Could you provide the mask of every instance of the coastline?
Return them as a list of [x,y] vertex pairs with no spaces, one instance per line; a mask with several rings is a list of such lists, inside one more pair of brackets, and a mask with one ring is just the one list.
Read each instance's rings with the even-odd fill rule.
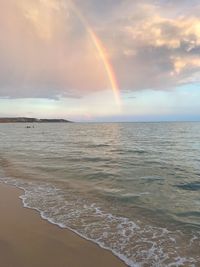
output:
[[97,245],[81,237],[67,229],[62,229],[58,226],[50,223],[46,220],[42,219],[37,211],[23,207],[20,198],[19,198],[23,191],[15,187],[0,182],[0,211],[1,215],[0,226],[0,256],[2,266],[11,267],[46,267],[44,266],[53,267],[57,266],[60,267],[95,267],[125,267],[126,265],[109,251],[101,248]]

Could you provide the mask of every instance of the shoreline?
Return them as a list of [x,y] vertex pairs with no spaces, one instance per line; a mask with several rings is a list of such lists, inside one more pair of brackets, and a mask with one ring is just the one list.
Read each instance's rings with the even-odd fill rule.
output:
[[0,211],[1,215],[0,224],[0,254],[2,266],[11,267],[56,267],[94,267],[126,267],[127,265],[109,251],[100,247],[91,241],[85,239],[67,228],[63,229],[56,225],[51,223],[40,216],[39,212],[33,209],[24,207],[20,198],[22,194],[23,190],[16,187],[4,183],[0,183]]

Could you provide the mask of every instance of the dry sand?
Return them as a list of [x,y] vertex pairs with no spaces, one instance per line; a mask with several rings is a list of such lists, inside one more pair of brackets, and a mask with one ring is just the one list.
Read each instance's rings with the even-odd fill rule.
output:
[[16,188],[0,183],[0,267],[101,267],[125,267],[126,265],[108,251],[100,248],[96,245],[80,237],[69,230],[65,229],[60,229],[58,226],[51,224],[45,220],[41,219],[39,213],[31,209],[23,208],[21,201],[19,197],[22,191]]

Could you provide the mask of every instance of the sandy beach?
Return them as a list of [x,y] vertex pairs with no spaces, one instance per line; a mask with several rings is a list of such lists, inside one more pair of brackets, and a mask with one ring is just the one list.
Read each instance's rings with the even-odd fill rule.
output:
[[82,267],[125,267],[126,265],[108,251],[100,248],[96,245],[80,237],[69,230],[59,228],[58,226],[51,224],[45,220],[41,219],[39,213],[33,210],[27,208],[23,208],[22,203],[19,196],[24,192],[16,188],[0,183],[0,212],[1,216],[0,223],[0,251],[1,267]]

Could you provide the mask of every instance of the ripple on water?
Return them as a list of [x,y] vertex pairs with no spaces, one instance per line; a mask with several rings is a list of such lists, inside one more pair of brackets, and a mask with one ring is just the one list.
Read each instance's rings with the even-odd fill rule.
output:
[[25,194],[21,197],[25,206],[36,209],[41,213],[42,217],[64,228],[68,228],[74,231],[80,235],[99,244],[100,246],[108,249],[123,260],[130,266],[194,266],[200,259],[196,254],[190,257],[186,257],[188,250],[193,250],[198,240],[199,243],[199,237],[194,237],[189,240],[184,239],[182,235],[177,231],[170,231],[166,228],[156,227],[149,225],[143,221],[136,220],[136,222],[122,216],[116,216],[113,214],[105,211],[103,207],[84,198],[80,195],[75,195],[58,188],[54,184],[28,182],[21,180],[16,180],[9,178],[4,178],[2,181],[15,185],[25,190]]
[[199,191],[200,189],[200,182],[198,181],[196,182],[186,183],[175,185],[176,187],[184,190],[193,191]]

